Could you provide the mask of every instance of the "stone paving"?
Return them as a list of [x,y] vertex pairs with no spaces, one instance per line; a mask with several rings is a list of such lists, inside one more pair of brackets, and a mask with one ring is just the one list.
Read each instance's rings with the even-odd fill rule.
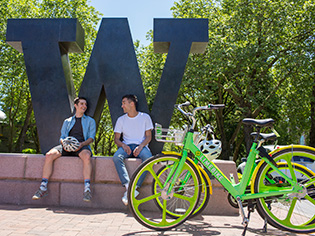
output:
[[[0,236],[4,236],[8,235],[13,236],[31,235],[50,236],[78,236],[91,235],[96,236],[100,235],[109,236],[132,236],[136,235],[143,236],[159,235],[160,236],[185,236],[190,235],[194,236],[205,235],[219,235],[238,236],[242,235],[243,229],[240,216],[218,216],[208,215],[198,216],[175,229],[163,232],[158,232],[144,227],[137,222],[129,212],[111,212],[99,209],[73,208],[51,207],[53,208],[43,208],[27,206],[5,205],[0,205]],[[248,229],[246,236],[267,235],[265,236],[274,235],[286,236],[303,235],[283,232],[268,225],[268,232],[264,233],[262,229],[263,225],[263,221],[256,212],[252,214]]]

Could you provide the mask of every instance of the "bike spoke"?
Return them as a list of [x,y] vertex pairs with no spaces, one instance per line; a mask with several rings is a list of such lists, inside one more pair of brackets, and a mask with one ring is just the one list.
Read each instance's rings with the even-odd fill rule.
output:
[[315,199],[314,199],[308,195],[306,195],[305,198],[306,199],[315,206]]
[[292,201],[290,205],[290,207],[288,211],[287,217],[286,217],[285,221],[290,222],[291,222],[290,220],[292,216],[296,203],[297,199],[295,198],[293,199],[292,200]]
[[138,200],[136,199],[134,200],[135,204],[135,205],[139,205],[152,200],[157,198],[161,196],[161,193],[157,193],[157,194],[146,197]]

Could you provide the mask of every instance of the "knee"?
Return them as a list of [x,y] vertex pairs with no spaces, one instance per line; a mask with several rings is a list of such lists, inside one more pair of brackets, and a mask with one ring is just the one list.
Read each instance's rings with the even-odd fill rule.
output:
[[118,162],[122,160],[122,155],[121,154],[117,154],[115,153],[113,157],[113,162]]
[[113,157],[113,161],[114,163],[118,163],[122,161],[123,161],[124,157],[122,154],[117,154],[115,153]]
[[82,151],[79,155],[79,156],[82,160],[82,161],[86,163],[90,163],[91,161],[91,153],[88,151],[84,151],[86,150]]
[[91,156],[90,155],[86,155],[82,158],[83,160],[83,161],[88,163],[91,162]]
[[56,159],[57,155],[57,154],[52,152],[48,152],[45,156],[45,162],[52,162]]

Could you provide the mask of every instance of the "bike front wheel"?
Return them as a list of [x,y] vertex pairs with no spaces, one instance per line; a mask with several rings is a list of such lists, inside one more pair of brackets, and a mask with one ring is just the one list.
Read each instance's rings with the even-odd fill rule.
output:
[[[140,165],[132,176],[129,187],[128,196],[129,207],[136,220],[143,225],[151,229],[163,231],[176,227],[184,222],[194,211],[199,201],[201,189],[200,184],[201,183],[198,171],[194,165],[188,161],[185,162],[177,180],[171,191],[168,191],[170,184],[173,179],[172,174],[166,179],[162,176],[158,174],[158,170],[163,169],[168,166],[177,167],[181,159],[177,156],[162,156],[158,155],[153,157],[152,157]],[[182,209],[181,214],[176,218],[169,216],[168,212],[171,207],[170,205],[177,200],[184,201],[186,207]],[[181,176],[190,174],[191,180],[185,190],[177,188],[177,183],[181,182]],[[143,173],[146,173],[146,180],[141,188],[139,196],[136,196],[135,192],[139,178]],[[150,185],[146,185],[147,181],[154,182],[158,185],[155,192],[152,193],[152,189]],[[161,205],[157,206],[156,201],[161,202]],[[176,172],[176,167],[172,169]]]
[[[269,224],[282,230],[285,230],[297,233],[308,233],[315,232],[315,173],[310,169],[298,163],[295,163],[294,160],[301,157],[314,162],[315,160],[315,154],[312,150],[300,148],[288,148],[274,153],[272,156],[277,163],[279,169],[291,179],[303,186],[303,192],[292,194],[287,194],[271,197],[259,198],[257,201],[257,210],[261,217],[267,220]],[[259,168],[254,183],[254,193],[276,191],[280,189],[292,189],[291,185],[266,163],[263,163]]]
[[[210,197],[210,184],[205,176],[206,172],[204,171],[198,166],[200,174],[201,186],[201,191],[199,200],[196,208],[190,218],[195,216],[201,213],[207,205],[209,201]],[[187,201],[181,198],[172,198],[167,205],[166,213],[171,217],[176,218],[181,217],[182,214],[185,213],[189,206],[187,203]],[[193,179],[188,175],[190,174],[186,172],[182,172],[179,178],[182,181],[178,181],[175,186],[177,192],[183,195],[189,196],[193,195],[195,190],[191,187],[193,183]],[[173,166],[165,165],[160,168],[157,173],[158,179],[165,182],[171,171]],[[155,194],[161,191],[158,181],[153,180],[152,185],[152,194],[156,195]],[[163,207],[163,199],[164,198],[160,197],[155,199],[157,207],[159,207],[162,211]],[[188,159],[186,160],[192,162],[192,160]],[[175,157],[180,158],[179,155]]]

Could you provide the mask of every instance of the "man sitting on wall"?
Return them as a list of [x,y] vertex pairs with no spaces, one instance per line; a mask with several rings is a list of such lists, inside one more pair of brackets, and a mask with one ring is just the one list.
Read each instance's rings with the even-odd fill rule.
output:
[[[91,159],[92,153],[91,149],[89,145],[95,140],[96,126],[94,119],[84,114],[87,109],[87,101],[84,97],[79,97],[74,100],[75,115],[66,119],[63,123],[62,129],[61,130],[60,145],[54,147],[46,153],[44,166],[43,168],[42,181],[39,188],[32,198],[33,200],[37,200],[45,197],[48,193],[47,187],[49,179],[52,173],[53,168],[53,164],[56,159],[62,156],[78,156],[83,162],[84,189],[83,200],[86,201],[90,201],[91,199],[90,181],[91,177],[92,167]],[[65,148],[65,141],[69,136],[77,139],[78,143],[77,149],[70,151]]]
[[[136,95],[125,95],[122,99],[122,107],[125,114],[118,118],[115,127],[114,132],[115,136],[114,140],[119,149],[116,152],[113,157],[113,160],[119,177],[123,186],[127,189],[122,198],[123,203],[126,205],[128,204],[127,193],[130,181],[127,170],[125,166],[124,159],[132,156],[141,158],[142,162],[152,156],[150,149],[149,150],[148,145],[151,140],[151,131],[153,127],[152,121],[149,115],[145,113],[137,111],[136,107],[138,101]],[[137,188],[141,187],[141,185],[146,175],[142,175],[137,184]],[[136,189],[136,195],[138,195],[138,191]],[[123,139],[121,142],[121,135]]]

